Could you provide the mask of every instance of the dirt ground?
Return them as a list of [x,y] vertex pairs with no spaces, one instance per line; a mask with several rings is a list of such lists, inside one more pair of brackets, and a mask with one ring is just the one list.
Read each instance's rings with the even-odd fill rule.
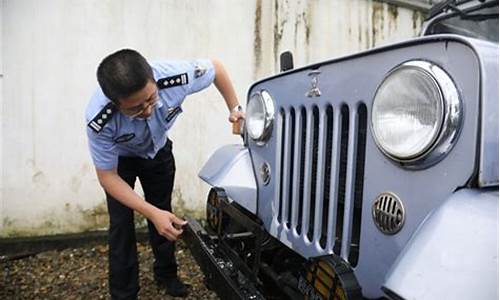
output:
[[[0,282],[0,299],[62,299],[66,300],[73,299],[109,299],[107,278],[108,252],[108,245],[99,245],[79,248],[70,248],[59,251],[48,251],[21,259],[0,262],[1,271]],[[203,283],[203,274],[183,242],[179,241],[176,253],[179,266],[179,277],[186,283],[191,284],[190,295],[185,299],[219,299],[214,292],[207,289]],[[153,259],[153,253],[147,243],[138,243],[138,252],[140,267],[140,286],[139,299],[180,299],[166,295],[164,291],[158,288],[154,282],[152,269]]]

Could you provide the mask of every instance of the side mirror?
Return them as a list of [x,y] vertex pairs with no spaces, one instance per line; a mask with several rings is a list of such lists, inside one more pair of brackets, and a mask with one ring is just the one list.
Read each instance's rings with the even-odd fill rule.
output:
[[290,70],[294,68],[293,61],[293,56],[291,52],[292,51],[286,51],[280,54],[280,72],[282,72]]

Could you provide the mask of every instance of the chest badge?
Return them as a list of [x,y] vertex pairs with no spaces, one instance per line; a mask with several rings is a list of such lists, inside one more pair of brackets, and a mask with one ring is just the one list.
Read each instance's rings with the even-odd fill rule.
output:
[[318,97],[321,96],[321,92],[319,88],[319,79],[318,77],[320,73],[321,75],[321,71],[315,70],[312,71],[307,74],[311,77],[311,86],[310,90],[306,93],[306,96],[310,98],[314,97]]
[[170,122],[177,114],[181,112],[181,108],[178,106],[176,107],[170,108],[168,109],[168,113],[166,119],[167,122]]
[[129,141],[135,137],[135,133],[126,133],[128,134],[124,134],[118,137],[114,140],[117,143],[123,143]]

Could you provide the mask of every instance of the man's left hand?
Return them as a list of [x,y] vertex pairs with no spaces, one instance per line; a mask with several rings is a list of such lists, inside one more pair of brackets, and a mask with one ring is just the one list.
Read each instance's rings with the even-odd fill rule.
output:
[[234,111],[230,113],[229,118],[229,122],[234,123],[239,121],[240,120],[244,120],[245,118],[245,113],[241,111]]

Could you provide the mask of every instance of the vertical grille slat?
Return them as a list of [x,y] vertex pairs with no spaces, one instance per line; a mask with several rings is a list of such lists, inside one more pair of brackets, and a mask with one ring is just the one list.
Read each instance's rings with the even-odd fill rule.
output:
[[[331,188],[329,199],[330,203],[329,207],[328,228],[327,249],[340,248],[337,244],[341,242],[340,238],[337,234],[338,220],[338,205],[337,198],[338,192],[339,172],[340,150],[341,130],[340,132],[341,124],[341,115],[339,109],[333,109],[333,117],[332,144],[331,163],[332,167],[330,183],[330,190]],[[334,252],[338,254],[340,252]]]
[[347,105],[343,105],[340,109],[341,114],[340,117],[341,121],[340,134],[340,154],[338,164],[339,171],[337,194],[336,228],[335,237],[334,252],[341,255],[341,249],[343,245],[345,202],[346,179],[347,163],[348,138],[349,122],[349,111]]
[[315,196],[314,226],[313,241],[316,242],[320,242],[321,234],[321,229],[323,217],[324,199],[325,173],[325,165],[324,167],[326,151],[325,147],[326,139],[326,134],[327,130],[326,125],[326,114],[325,109],[321,109],[323,110],[318,110],[318,119],[317,160],[317,176],[316,185],[314,188],[316,189]]
[[298,194],[299,200],[298,206],[299,208],[297,220],[298,223],[296,229],[299,234],[303,233],[302,232],[304,205],[305,192],[304,191],[305,187],[306,157],[306,148],[307,126],[308,120],[306,108],[302,106],[300,115],[301,119],[301,148],[300,159],[301,157],[300,164],[300,173],[299,196]]
[[315,219],[317,203],[317,190],[316,186],[319,181],[318,174],[318,168],[319,134],[319,110],[317,106],[314,106],[312,113],[313,118],[312,122],[313,126],[312,142],[311,173],[310,195],[309,218],[309,223],[308,227],[307,236],[309,241],[313,241],[313,237],[315,224]]
[[329,235],[329,230],[328,230],[330,222],[328,217],[331,215],[330,211],[330,207],[333,202],[330,195],[332,187],[332,183],[331,182],[333,174],[332,164],[333,142],[333,119],[334,121],[333,109],[331,105],[327,105],[326,113],[325,117],[326,119],[325,142],[325,150],[324,157],[325,161],[324,166],[324,179],[323,204],[321,220],[321,228],[320,245],[324,250],[328,247],[327,243]]
[[344,241],[341,251],[341,257],[348,261],[349,255],[352,246],[354,226],[355,224],[354,220],[356,188],[355,184],[356,182],[356,164],[358,159],[357,155],[359,127],[358,125],[359,121],[358,107],[352,107],[349,112],[350,117],[349,126],[350,129],[348,135],[349,142],[348,143],[348,151],[346,181],[345,207],[344,230]]
[[306,114],[307,120],[306,125],[305,156],[304,179],[303,201],[302,224],[302,233],[309,234],[309,220],[310,216],[309,209],[310,211],[311,189],[312,166],[313,138],[313,117],[312,110],[306,110]]
[[290,189],[290,175],[292,172],[290,161],[291,153],[291,141],[292,137],[291,130],[291,120],[290,111],[286,110],[284,113],[284,128],[283,135],[284,133],[283,154],[283,160],[286,164],[283,166],[282,181],[281,206],[281,220],[288,228],[289,224],[288,214],[289,206],[289,201],[288,201]]
[[367,110],[366,105],[360,104],[357,110],[358,119],[357,126],[357,136],[356,143],[357,141],[355,166],[354,200],[353,223],[351,246],[349,252],[349,256],[348,260],[354,268],[357,266],[359,256],[360,238],[362,214],[363,185],[364,183],[364,169],[366,150],[367,119]]
[[[275,211],[278,222],[284,229],[293,229],[298,236],[288,236],[288,239],[297,239],[297,243],[313,242],[326,252],[333,252],[348,260],[352,265],[356,265],[359,255],[360,236],[367,123],[367,106],[362,103],[356,107],[345,104],[336,105],[328,104],[310,104],[302,106],[280,107],[276,122],[277,127],[276,132],[276,181],[280,186],[276,188]],[[382,214],[379,221],[386,226]],[[384,207],[386,201],[380,201],[379,206]]]
[[291,108],[289,116],[290,121],[289,125],[290,135],[289,133],[290,138],[289,153],[290,151],[289,158],[289,162],[290,166],[289,169],[290,171],[288,175],[289,177],[288,185],[289,183],[288,192],[288,196],[287,213],[286,217],[287,221],[286,227],[291,228],[292,211],[293,199],[293,192],[294,188],[293,184],[293,180],[296,176],[295,163],[295,157],[296,153],[295,148],[296,139],[295,132],[295,121],[296,123],[295,109]]
[[275,168],[276,172],[276,177],[275,182],[279,184],[279,186],[275,188],[275,195],[273,200],[274,202],[273,210],[275,215],[278,222],[281,223],[281,204],[282,182],[282,177],[283,169],[282,171],[283,161],[284,156],[282,152],[284,141],[283,135],[284,119],[284,113],[281,109],[277,115],[276,124],[276,134],[278,138],[276,148],[276,164]]
[[295,144],[293,149],[294,155],[293,175],[292,186],[293,190],[291,196],[292,200],[291,211],[291,227],[295,229],[298,232],[297,228],[299,215],[299,211],[301,211],[301,203],[299,199],[301,191],[301,169],[302,153],[301,149],[302,141],[302,126],[303,120],[301,112],[301,108],[294,111],[295,115],[295,130],[294,128]]

